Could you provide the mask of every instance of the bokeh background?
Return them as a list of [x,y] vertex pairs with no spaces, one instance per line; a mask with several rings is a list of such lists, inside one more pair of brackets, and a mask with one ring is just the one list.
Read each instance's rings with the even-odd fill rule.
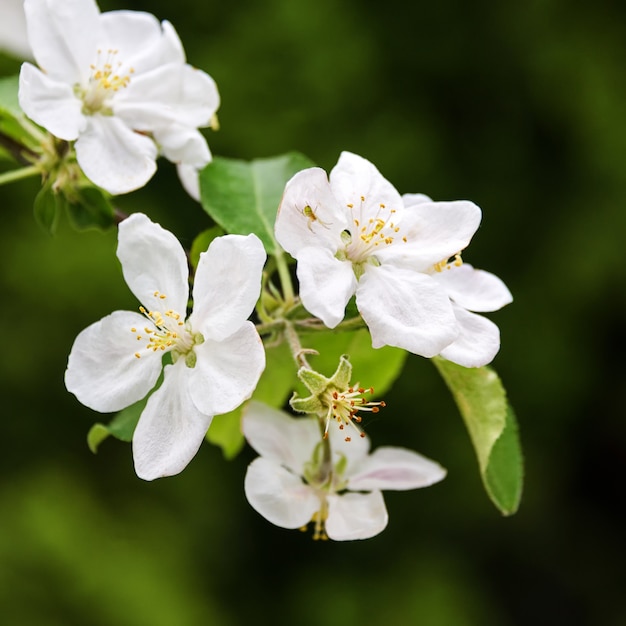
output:
[[[0,623],[30,626],[340,625],[517,626],[553,624],[619,626],[626,624],[623,514],[626,438],[623,354],[626,347],[626,161],[625,4],[614,1],[531,0],[527,2],[359,0],[119,1],[101,0],[100,8],[147,10],[176,25],[190,62],[213,75],[222,95],[221,130],[208,136],[214,154],[243,158],[270,156],[297,149],[328,170],[345,148],[369,158],[401,192],[424,192],[437,199],[471,199],[483,208],[483,223],[463,259],[502,276],[515,296],[515,303],[492,316],[502,331],[502,349],[495,361],[518,415],[526,460],[525,495],[518,515],[503,519],[484,495],[469,441],[450,396],[429,361],[413,356],[387,398],[389,409],[367,429],[375,445],[396,444],[419,450],[449,468],[447,480],[427,490],[386,494],[390,525],[377,539],[352,543],[312,542],[310,535],[274,528],[247,505],[241,485],[252,453],[248,448],[230,464],[208,443],[181,476],[146,484],[133,474],[130,446],[110,439],[94,457],[84,439],[91,424],[101,419],[64,390],[63,375],[72,340],[82,328],[113,310],[138,306],[124,284],[115,255],[115,232],[74,232],[64,218],[54,239],[39,229],[31,216],[36,180],[24,181],[2,188],[0,242],[2,315],[0,501]],[[118,200],[123,211],[144,211],[188,244],[210,221],[179,186],[173,166],[164,161],[147,188]],[[20,62],[6,55],[0,58],[2,74],[17,73]]]

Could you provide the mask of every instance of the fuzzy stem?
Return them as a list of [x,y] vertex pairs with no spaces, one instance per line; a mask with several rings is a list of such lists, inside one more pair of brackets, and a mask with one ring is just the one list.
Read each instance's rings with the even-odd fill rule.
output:
[[0,185],[6,184],[12,182],[37,175],[41,173],[39,168],[33,165],[19,169],[11,170],[0,174]]
[[38,154],[12,137],[1,132],[0,133],[0,146],[4,147],[21,166],[29,166],[40,157]]
[[283,253],[275,255],[276,265],[282,288],[285,302],[289,305],[294,301],[294,291],[288,267]]
[[307,369],[312,369],[307,360],[306,354],[318,354],[317,351],[310,349],[306,349],[302,347],[298,334],[295,330],[292,323],[288,321],[284,321],[284,335],[289,345],[296,364],[299,368],[303,367]]

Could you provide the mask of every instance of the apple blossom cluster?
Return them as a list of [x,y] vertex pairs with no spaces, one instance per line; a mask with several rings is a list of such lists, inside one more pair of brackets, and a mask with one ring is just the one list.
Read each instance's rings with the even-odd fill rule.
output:
[[213,79],[207,74],[188,65],[182,45],[172,25],[166,21],[161,23],[151,14],[133,11],[112,11],[101,14],[94,0],[24,0],[29,42],[38,67],[24,62],[20,75],[19,102],[28,117],[60,139],[74,142],[78,164],[89,179],[112,194],[126,193],[144,186],[156,171],[156,159],[159,153],[177,165],[183,185],[197,197],[197,171],[211,161],[211,155],[206,141],[197,128],[211,125],[219,104],[219,95]]
[[[319,167],[264,167],[253,174],[273,178],[235,199],[246,179],[238,163],[237,175],[219,190],[230,189],[225,218],[209,185],[199,187],[217,171],[201,128],[215,126],[220,97],[212,77],[186,63],[183,47],[172,25],[141,11],[100,12],[94,0],[24,0],[29,47],[36,64],[24,62],[19,77],[19,103],[26,117],[19,124],[31,134],[22,146],[14,136],[4,142],[42,174],[45,191],[75,199],[72,188],[115,196],[141,188],[154,175],[159,155],[175,163],[185,189],[201,203],[219,231],[198,236],[202,251],[195,261],[173,234],[141,213],[114,215],[119,228],[117,254],[125,281],[139,303],[136,311],[116,311],[80,331],[71,348],[65,375],[66,388],[84,405],[103,414],[136,408],[138,417],[129,432],[136,475],[146,481],[178,474],[192,461],[219,415],[233,428],[232,440],[246,441],[260,456],[249,465],[243,486],[250,505],[269,522],[288,530],[313,525],[313,538],[340,540],[367,539],[380,533],[389,521],[382,490],[410,490],[434,485],[447,473],[438,463],[404,447],[386,446],[371,451],[362,416],[378,414],[387,404],[367,382],[353,381],[353,358],[341,353],[332,377],[317,371],[308,361],[318,357],[314,337],[360,332],[368,338],[364,351],[381,354],[387,347],[484,373],[483,379],[468,378],[472,384],[493,384],[493,374],[483,368],[495,358],[500,346],[499,328],[481,314],[496,311],[513,300],[499,277],[465,263],[462,257],[481,221],[481,209],[470,201],[435,201],[423,194],[400,194],[366,158],[344,151],[329,174]],[[493,446],[506,427],[503,413],[499,429],[482,438]],[[287,376],[291,397],[269,388]],[[359,376],[375,376],[375,357],[359,369]],[[38,201],[42,221],[50,224],[48,203]],[[287,344],[289,365],[271,347]],[[479,449],[479,460],[492,449]],[[276,187],[278,196],[263,194]]]

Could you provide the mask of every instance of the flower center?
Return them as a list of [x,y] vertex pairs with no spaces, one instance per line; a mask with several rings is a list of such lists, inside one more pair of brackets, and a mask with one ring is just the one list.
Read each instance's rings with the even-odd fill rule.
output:
[[83,114],[90,115],[97,113],[111,115],[110,98],[119,90],[127,87],[135,70],[131,66],[126,73],[121,71],[123,64],[117,58],[118,50],[108,49],[105,56],[102,51],[98,49],[96,63],[90,65],[91,73],[86,87],[76,85],[75,93],[83,102]]
[[342,238],[345,248],[337,253],[337,259],[351,261],[357,278],[362,275],[365,263],[379,264],[375,255],[378,250],[399,241],[406,243],[408,239],[400,234],[400,227],[394,221],[395,209],[389,208],[384,204],[380,202],[373,212],[371,205],[366,203],[366,198],[362,194],[358,207],[351,203],[347,204],[351,217],[353,225],[342,233]]
[[[150,323],[142,329],[133,327],[129,330],[136,335],[137,341],[148,340],[143,350],[149,350],[153,352],[162,351],[170,351],[172,355],[172,360],[174,364],[181,356],[185,356],[185,362],[188,367],[194,367],[196,363],[196,357],[193,347],[204,342],[203,336],[199,333],[193,333],[189,324],[182,321],[182,316],[177,312],[171,309],[163,311],[148,311],[141,305],[140,310]],[[167,297],[157,291],[153,295],[163,300]],[[136,352],[134,357],[141,358],[141,352]]]
[[[384,401],[373,402],[366,399],[366,394],[373,394],[373,388],[366,389],[358,386],[350,387],[344,391],[330,388],[325,391],[320,401],[328,408],[325,418],[326,422],[324,434],[324,438],[328,438],[328,431],[331,420],[336,421],[342,431],[348,426],[354,428],[359,437],[366,437],[358,425],[362,422],[362,417],[357,413],[361,410],[376,413],[386,406]],[[346,435],[345,439],[348,443],[351,439],[350,435]]]

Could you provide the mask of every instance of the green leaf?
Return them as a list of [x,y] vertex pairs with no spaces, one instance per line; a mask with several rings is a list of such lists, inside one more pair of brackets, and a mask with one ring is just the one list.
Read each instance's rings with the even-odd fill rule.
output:
[[26,129],[23,125],[26,119],[18,101],[19,75],[8,77],[0,78],[0,136],[1,154],[23,164],[25,163],[18,155],[24,150],[29,152],[38,147],[38,142]]
[[115,215],[114,210],[107,193],[97,187],[82,187],[74,197],[70,198],[66,197],[68,213],[71,221],[75,228],[82,230],[91,228],[106,229],[112,226],[115,222]]
[[492,500],[499,503],[502,511],[505,515],[513,514],[518,509],[522,494],[523,476],[523,461],[519,439],[517,422],[511,406],[507,404],[507,410],[504,428],[501,435],[493,446],[489,463],[486,470],[485,479],[486,486]]
[[45,185],[37,194],[34,201],[34,215],[37,222],[48,234],[53,235],[56,229],[58,209],[58,195],[51,189],[50,185]]
[[100,443],[110,436],[113,436],[121,441],[130,442],[135,428],[141,414],[147,403],[148,397],[124,409],[117,414],[107,426],[101,423],[94,424],[88,433],[87,438],[87,442],[90,449],[95,454]]
[[293,152],[276,157],[249,161],[216,157],[200,174],[201,201],[206,212],[229,233],[246,235],[254,232],[260,238],[269,254],[279,256],[283,252],[274,237],[274,224],[278,207],[287,181],[298,171],[313,166],[312,162],[302,154]]
[[201,232],[194,240],[191,247],[190,258],[191,263],[194,269],[196,269],[199,261],[200,254],[208,249],[211,242],[216,238],[224,234],[224,230],[218,226],[214,226]]
[[313,368],[326,376],[330,377],[337,368],[341,354],[347,354],[352,365],[353,379],[353,384],[358,383],[366,388],[373,387],[376,398],[387,392],[401,372],[407,355],[406,351],[388,346],[376,349],[372,348],[370,335],[368,329],[360,329],[355,331],[332,333],[319,333],[303,335],[302,340],[305,348],[312,348],[320,352],[319,356],[310,356],[310,362]]
[[110,434],[109,428],[101,423],[95,423],[88,432],[87,436],[87,440],[88,446],[92,453],[96,454],[99,444],[107,438]]
[[521,498],[523,478],[523,461],[517,426],[514,414],[508,403],[505,391],[500,379],[491,367],[465,368],[439,357],[432,360],[452,393],[467,428],[477,456],[481,476],[485,488],[494,505],[505,515],[511,515],[518,509]]
[[0,113],[7,113],[14,117],[24,115],[19,104],[18,94],[19,86],[19,75],[0,78]]

